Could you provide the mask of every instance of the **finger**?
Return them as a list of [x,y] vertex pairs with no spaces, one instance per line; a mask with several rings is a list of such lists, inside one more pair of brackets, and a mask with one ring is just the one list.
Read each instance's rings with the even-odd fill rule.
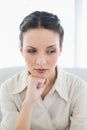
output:
[[45,79],[44,85],[48,84],[49,83],[49,79]]
[[40,88],[44,86],[45,80],[46,79],[43,80],[38,82],[37,87],[38,88]]
[[49,82],[49,80],[48,79],[44,79],[43,82],[39,82],[37,86],[38,89],[42,87],[44,87],[45,88]]

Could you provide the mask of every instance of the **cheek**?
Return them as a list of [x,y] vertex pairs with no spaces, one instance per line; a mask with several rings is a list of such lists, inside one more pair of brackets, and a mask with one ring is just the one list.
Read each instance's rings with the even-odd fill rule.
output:
[[27,53],[26,55],[24,55],[25,62],[30,65],[32,65],[34,62],[34,58],[33,57],[28,55]]
[[48,62],[50,65],[51,66],[56,64],[58,59],[58,58],[57,54],[56,56],[53,56],[48,59]]

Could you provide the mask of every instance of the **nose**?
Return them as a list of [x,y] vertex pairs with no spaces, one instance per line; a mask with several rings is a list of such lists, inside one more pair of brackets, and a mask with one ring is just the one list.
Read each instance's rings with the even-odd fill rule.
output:
[[40,54],[37,56],[36,63],[37,64],[43,66],[45,63],[46,65],[46,56],[44,54]]

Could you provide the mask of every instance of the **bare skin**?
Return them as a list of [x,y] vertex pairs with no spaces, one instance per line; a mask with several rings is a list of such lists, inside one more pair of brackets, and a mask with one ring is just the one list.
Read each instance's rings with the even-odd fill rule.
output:
[[29,72],[30,72],[28,85],[25,99],[23,103],[22,102],[22,107],[20,113],[19,118],[17,122],[16,126],[14,130],[30,130],[32,113],[33,109],[33,104],[36,103],[36,102],[41,95],[42,99],[44,99],[47,94],[48,94],[52,87],[55,81],[56,77],[56,70],[55,70],[58,58],[59,57],[61,52],[61,48],[59,46],[59,36],[57,32],[51,30],[45,29],[31,29],[24,33],[23,38],[23,46],[19,48],[25,60],[25,62],[28,69],[29,67]]
[[15,129],[13,130],[30,130],[31,119],[32,113],[33,105],[37,100],[39,98],[43,91],[46,87],[49,81],[46,79],[42,79],[31,76],[29,78],[29,83],[27,89],[26,97],[22,105],[22,107],[18,121]]

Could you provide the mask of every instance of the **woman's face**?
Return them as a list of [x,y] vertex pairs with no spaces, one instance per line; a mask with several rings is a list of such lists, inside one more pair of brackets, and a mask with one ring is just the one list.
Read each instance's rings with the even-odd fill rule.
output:
[[45,29],[29,29],[28,31],[23,34],[23,47],[20,48],[20,49],[25,60],[25,61],[30,73],[34,76],[39,77],[48,78],[52,76],[55,72],[55,68],[57,63],[58,58],[60,54],[61,50],[59,46],[59,36],[57,32],[51,30]]

